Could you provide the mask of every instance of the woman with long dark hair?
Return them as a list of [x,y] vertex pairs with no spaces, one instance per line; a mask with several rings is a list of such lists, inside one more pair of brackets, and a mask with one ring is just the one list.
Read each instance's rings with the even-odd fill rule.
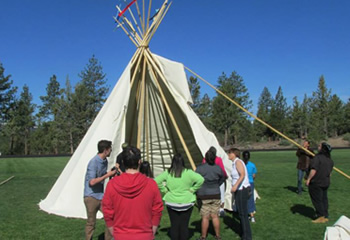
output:
[[310,162],[310,166],[311,170],[308,177],[306,184],[309,188],[309,192],[316,214],[316,219],[311,222],[315,223],[323,223],[328,222],[328,200],[327,191],[330,185],[330,175],[332,171],[334,164],[331,158],[331,146],[325,142],[322,142],[318,147],[319,152]]
[[140,173],[144,174],[145,175],[150,178],[154,178],[153,172],[152,172],[150,164],[148,161],[143,161],[140,165],[140,170],[139,168]]
[[174,154],[170,168],[154,179],[156,181],[160,190],[164,195],[163,200],[165,201],[170,219],[171,226],[170,231],[171,240],[187,240],[189,237],[188,226],[190,218],[196,198],[195,192],[200,188],[204,181],[204,178],[199,174],[191,170],[185,168],[184,159],[181,154]]

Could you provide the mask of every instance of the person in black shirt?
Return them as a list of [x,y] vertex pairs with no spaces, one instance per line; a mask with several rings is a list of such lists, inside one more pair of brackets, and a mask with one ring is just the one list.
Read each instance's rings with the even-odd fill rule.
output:
[[117,155],[116,162],[118,165],[119,163],[119,167],[122,172],[125,172],[125,167],[123,161],[124,156],[126,151],[128,147],[128,144],[127,143],[123,143],[122,146],[122,152],[121,152]]
[[327,191],[330,184],[330,175],[332,171],[334,164],[331,158],[331,146],[323,141],[318,148],[319,152],[310,162],[310,166],[311,170],[308,177],[306,184],[309,188],[309,193],[316,212],[316,219],[311,222],[315,223],[324,223],[328,221],[328,202]]

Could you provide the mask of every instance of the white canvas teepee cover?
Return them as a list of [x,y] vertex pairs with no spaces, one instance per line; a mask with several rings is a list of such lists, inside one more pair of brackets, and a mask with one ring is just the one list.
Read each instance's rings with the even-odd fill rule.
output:
[[[87,165],[90,160],[97,152],[97,142],[102,139],[112,140],[113,144],[113,151],[109,159],[109,169],[114,164],[116,156],[121,150],[120,146],[125,141],[126,125],[130,119],[126,119],[131,90],[130,81],[131,63],[129,63],[107,100],[78,147],[54,185],[46,198],[39,203],[40,209],[50,213],[66,217],[82,218],[86,218],[86,213],[83,201],[84,181]],[[231,164],[224,151],[219,145],[217,140],[213,133],[207,130],[206,128],[187,103],[192,101],[183,65],[155,55],[153,55],[162,71],[166,79],[165,88],[167,88],[169,97],[173,99],[170,103],[180,109],[182,118],[177,120],[179,127],[184,126],[189,126],[192,131],[186,135],[186,141],[191,143],[197,147],[203,155],[194,160],[198,163],[201,162],[201,158],[212,145],[217,149],[217,155],[223,158],[224,165],[228,173],[230,172]],[[152,163],[155,175],[157,175],[170,165],[170,156],[164,158],[159,148],[154,148],[151,152]],[[168,144],[165,136],[161,136],[165,141],[160,141],[160,135],[156,125],[159,123],[161,118],[156,114],[162,114],[162,109],[158,105],[158,111],[153,111],[152,131],[159,133],[153,133],[154,139],[158,145],[164,145]],[[230,194],[227,189],[225,206],[229,209],[231,204]],[[158,98],[153,95],[153,99]],[[98,217],[101,217],[100,212]]]

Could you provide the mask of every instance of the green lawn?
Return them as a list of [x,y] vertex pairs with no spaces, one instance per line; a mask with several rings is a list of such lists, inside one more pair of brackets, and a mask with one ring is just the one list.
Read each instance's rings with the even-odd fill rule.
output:
[[[313,213],[313,208],[307,191],[300,196],[295,193],[296,187],[296,161],[295,152],[282,152],[253,152],[251,158],[258,168],[258,173],[255,185],[261,198],[257,203],[256,223],[252,224],[253,239],[323,239],[326,226],[330,226],[342,215],[350,216],[350,180],[333,171],[329,192],[329,205],[330,221],[326,224],[311,224],[311,217]],[[39,210],[38,205],[40,199],[44,199],[67,162],[67,157],[58,158],[22,158],[0,159],[0,182],[14,175],[13,179],[0,187],[0,239],[84,239],[84,221],[79,219],[68,219],[48,214]],[[239,239],[237,234],[238,220],[232,217],[232,214],[227,214],[225,218],[221,220],[221,233],[224,239]],[[333,150],[332,155],[336,167],[350,175],[350,150]],[[191,231],[192,239],[198,238],[200,231],[200,217],[197,209],[194,209],[189,227]],[[169,225],[169,219],[165,210],[156,239],[168,239],[167,232]],[[104,221],[99,219],[94,239],[102,238],[104,230]],[[214,239],[212,228],[208,239]]]

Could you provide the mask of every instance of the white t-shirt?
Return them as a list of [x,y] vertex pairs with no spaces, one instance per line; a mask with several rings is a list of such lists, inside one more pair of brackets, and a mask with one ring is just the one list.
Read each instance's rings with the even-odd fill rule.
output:
[[236,161],[240,161],[242,164],[244,168],[245,174],[245,176],[243,180],[239,186],[237,190],[241,190],[250,186],[247,169],[244,162],[240,159],[239,158],[235,158],[232,165],[232,170],[231,174],[232,180],[232,186],[236,183],[240,176],[236,168]]

